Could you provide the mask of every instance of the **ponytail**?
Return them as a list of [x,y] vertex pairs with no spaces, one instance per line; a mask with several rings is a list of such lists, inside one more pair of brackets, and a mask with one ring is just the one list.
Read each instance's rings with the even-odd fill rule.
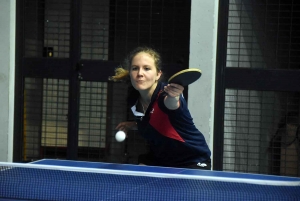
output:
[[119,81],[125,81],[125,82],[130,80],[129,71],[121,67],[119,67],[115,69],[115,75],[110,77],[109,76],[109,80],[116,82]]

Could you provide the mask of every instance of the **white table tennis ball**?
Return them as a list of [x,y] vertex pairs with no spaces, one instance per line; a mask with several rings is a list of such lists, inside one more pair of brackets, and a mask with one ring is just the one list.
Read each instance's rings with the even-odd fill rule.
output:
[[118,131],[115,136],[115,139],[119,142],[121,142],[125,140],[126,136],[125,132],[123,131]]

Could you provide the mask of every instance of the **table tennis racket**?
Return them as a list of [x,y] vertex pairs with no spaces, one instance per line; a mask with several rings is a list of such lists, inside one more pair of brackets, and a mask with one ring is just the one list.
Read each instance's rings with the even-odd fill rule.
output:
[[180,71],[169,78],[168,83],[173,83],[178,84],[182,86],[189,86],[187,85],[191,84],[200,78],[202,74],[201,71],[201,70],[194,68],[189,68],[191,69],[187,69]]

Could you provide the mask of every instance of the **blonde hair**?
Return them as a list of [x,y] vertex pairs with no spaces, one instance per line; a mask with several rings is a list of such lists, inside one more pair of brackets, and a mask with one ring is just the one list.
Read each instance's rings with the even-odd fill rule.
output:
[[116,82],[119,81],[129,81],[129,71],[123,68],[123,67],[119,67],[115,69],[115,75],[110,77],[109,76],[109,80]]

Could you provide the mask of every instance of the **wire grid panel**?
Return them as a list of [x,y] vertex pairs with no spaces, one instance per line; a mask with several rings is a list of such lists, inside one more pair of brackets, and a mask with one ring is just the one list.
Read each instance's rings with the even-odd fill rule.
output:
[[23,141],[23,160],[32,160],[47,156],[47,149],[55,148],[52,157],[58,157],[58,150],[55,149],[59,147],[66,147],[67,143],[67,135],[68,121],[67,117],[68,113],[68,98],[69,84],[68,80],[33,78],[25,78],[24,99],[24,118]]
[[300,57],[298,56],[300,52],[300,5],[299,1],[274,1],[230,0],[229,9],[228,25],[227,60],[227,67],[254,68],[290,69],[300,69]]
[[91,159],[94,157],[99,158],[100,149],[104,149],[107,145],[106,141],[107,135],[107,100],[107,82],[98,82],[80,81],[80,91],[79,114],[79,130],[78,137],[79,155],[86,154],[85,158],[86,157]]
[[69,85],[69,81],[60,79],[44,79],[43,88],[43,97],[42,120],[42,126],[41,145],[45,147],[67,147],[68,120],[68,107]]
[[39,158],[39,154],[41,135],[42,106],[43,84],[43,80],[39,78],[30,78],[26,77],[24,81],[24,115],[23,120],[24,118],[23,129],[23,160],[26,161],[30,159],[35,159]]
[[127,107],[126,103],[127,95],[127,85],[123,83],[114,83],[100,82],[80,81],[79,124],[78,143],[79,149],[78,153],[80,158],[92,160],[116,162],[124,162],[125,143],[118,143],[115,139],[115,134],[117,131],[115,128],[121,121],[127,121]]
[[[113,60],[117,61],[122,60],[127,53],[137,46],[151,46],[159,50],[163,56],[164,61],[173,63],[180,62],[187,62],[188,58],[189,40],[189,34],[190,6],[191,2],[186,0],[170,0],[162,1],[158,0],[146,1],[133,1],[129,0],[121,1],[110,1],[106,0],[102,1],[90,0],[82,1],[81,36],[81,59],[104,60]],[[180,44],[181,48],[175,48]]]
[[[296,139],[297,135],[296,129],[299,125],[299,94],[295,93],[266,91],[239,90],[227,89],[225,96],[226,100],[225,104],[224,127],[224,145],[223,166],[224,170],[236,171],[254,173],[275,174],[293,176],[299,176],[299,142],[295,141],[287,147],[282,145],[286,139]],[[285,127],[284,133],[279,138],[277,130]],[[292,125],[293,129],[287,127],[286,125]],[[293,121],[288,121],[288,119],[293,119]]]
[[67,58],[69,57],[70,43],[70,24],[71,4],[71,0],[49,0],[45,1],[35,0],[25,0],[24,21],[24,25],[25,51],[24,53],[25,57],[48,57]]
[[44,48],[53,48],[53,57],[65,58],[69,58],[70,42],[70,18],[71,10],[70,12],[71,4],[71,0],[47,0],[45,4],[45,23],[44,28],[45,26],[44,41]]
[[109,39],[110,13],[110,1],[108,0],[97,1],[93,0],[86,0],[82,2],[82,7],[81,30],[81,59],[91,59],[108,60]]
[[110,22],[114,28],[114,32],[110,35],[114,42],[113,46],[114,50],[114,59],[119,60],[123,59],[125,53],[127,53],[137,46],[151,46],[160,51],[163,58],[164,62],[169,63],[183,62],[188,65],[188,60],[190,28],[190,20],[191,0],[169,0],[133,1],[129,0],[121,1],[120,0],[111,5],[111,13],[113,17]]

